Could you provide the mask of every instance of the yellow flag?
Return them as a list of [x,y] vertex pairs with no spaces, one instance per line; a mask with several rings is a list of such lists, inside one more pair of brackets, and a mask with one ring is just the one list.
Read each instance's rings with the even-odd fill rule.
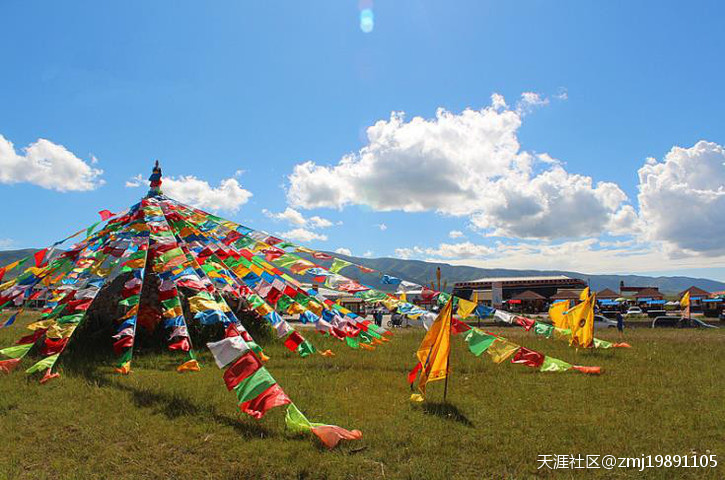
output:
[[425,393],[426,382],[444,379],[448,376],[448,364],[450,349],[450,335],[452,315],[452,298],[441,311],[436,319],[431,326],[419,347],[417,354],[418,360],[422,366],[422,370],[418,387],[421,393]]
[[407,295],[404,291],[399,297],[399,298],[401,302],[406,302],[407,304]]
[[515,353],[520,348],[519,345],[509,342],[500,338],[496,338],[492,344],[486,349],[486,353],[490,355],[494,363],[501,363]]
[[569,311],[566,316],[568,318],[571,330],[571,334],[570,345],[587,348],[591,346],[593,341],[594,314],[595,296],[591,294],[587,299],[576,306]]
[[683,296],[680,301],[680,306],[684,308],[690,306],[690,293],[688,290]]
[[565,313],[568,309],[569,305],[569,301],[563,301],[552,304],[549,309],[549,315],[555,327],[563,329],[568,329],[569,327]]
[[471,301],[459,298],[457,314],[463,319],[467,318],[473,311],[478,304]]
[[294,302],[288,308],[286,313],[291,314],[289,315],[296,314],[301,314],[305,312],[306,310],[303,306],[296,302]]
[[582,290],[579,297],[580,301],[584,301],[589,297],[590,293],[590,289],[591,288],[587,287],[586,288]]

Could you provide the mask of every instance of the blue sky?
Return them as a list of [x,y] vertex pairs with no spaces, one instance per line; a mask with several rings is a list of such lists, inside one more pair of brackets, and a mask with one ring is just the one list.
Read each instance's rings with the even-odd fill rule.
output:
[[[153,159],[161,159],[170,193],[252,227],[287,234],[320,249],[346,248],[355,255],[394,256],[494,267],[571,269],[589,272],[663,272],[725,279],[724,167],[725,132],[721,21],[725,8],[721,2],[488,1],[418,2],[397,0],[384,2],[127,2],[111,5],[94,2],[6,2],[2,5],[0,103],[0,199],[6,207],[0,238],[3,248],[40,247],[97,220],[97,210],[122,208],[136,201],[146,190],[127,186],[138,173],[147,178]],[[363,7],[372,10],[375,28],[366,34],[359,26]],[[390,112],[406,112],[393,122]]]

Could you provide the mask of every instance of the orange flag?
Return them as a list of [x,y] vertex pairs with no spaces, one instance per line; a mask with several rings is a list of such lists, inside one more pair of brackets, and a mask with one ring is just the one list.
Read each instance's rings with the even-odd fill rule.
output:
[[422,368],[418,388],[424,395],[426,384],[431,381],[435,381],[445,379],[449,371],[448,359],[449,361],[452,313],[452,298],[441,311],[424,338],[417,352],[417,357]]

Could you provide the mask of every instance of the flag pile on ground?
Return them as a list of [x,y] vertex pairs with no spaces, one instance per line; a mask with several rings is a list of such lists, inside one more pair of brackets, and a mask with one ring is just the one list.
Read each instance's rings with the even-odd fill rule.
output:
[[[272,324],[285,345],[303,357],[315,353],[331,357],[332,351],[319,352],[278,314],[296,311],[315,323],[319,330],[339,338],[348,346],[351,338],[360,346],[384,342],[385,332],[325,299],[313,294],[279,270],[258,260],[252,252],[234,245],[243,235],[224,224],[224,220],[184,205],[164,196],[161,191],[161,170],[157,164],[150,178],[151,188],[147,197],[127,210],[115,214],[107,210],[100,212],[102,220],[39,252],[0,269],[0,280],[18,267],[31,265],[20,274],[0,285],[0,310],[11,307],[20,308],[2,326],[9,326],[30,300],[42,300],[44,304],[40,319],[27,327],[33,333],[18,340],[15,345],[0,350],[0,371],[7,373],[18,367],[24,358],[33,351],[39,357],[25,372],[42,374],[41,383],[57,378],[56,364],[102,288],[123,274],[123,287],[118,304],[123,313],[115,320],[114,351],[118,357],[116,371],[127,375],[132,369],[133,352],[139,326],[150,330],[165,329],[169,350],[182,352],[185,357],[176,370],[183,372],[199,370],[184,311],[184,297],[191,321],[204,325],[221,324],[225,331],[225,339],[207,344],[218,366],[224,370],[223,377],[228,389],[235,392],[240,410],[255,418],[260,418],[273,407],[288,405],[287,422],[292,429],[310,431],[329,447],[334,447],[340,440],[361,438],[361,433],[332,425],[310,423],[301,413],[263,365],[266,357],[228,305],[225,296],[245,300],[252,309]],[[149,272],[156,274],[156,285],[161,311],[158,315],[144,310],[141,296],[150,277]],[[86,232],[86,238],[64,251],[58,251],[55,247]],[[267,241],[270,247],[278,241]]]

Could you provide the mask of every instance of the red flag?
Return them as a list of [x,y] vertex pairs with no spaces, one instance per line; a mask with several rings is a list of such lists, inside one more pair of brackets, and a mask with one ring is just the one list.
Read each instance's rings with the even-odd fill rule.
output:
[[277,302],[282,295],[282,292],[274,288],[271,288],[267,294],[268,295],[264,298],[268,303],[272,305],[276,305]]
[[0,373],[9,373],[18,366],[22,358],[17,358],[13,359],[4,360],[0,361]]
[[35,264],[36,267],[40,267],[43,265],[43,261],[48,250],[47,248],[45,249],[40,250],[34,254]]
[[419,361],[414,368],[408,373],[408,383],[412,386],[416,379],[419,373],[422,368],[422,365]]
[[62,351],[70,338],[64,338],[58,339],[47,337],[44,341],[44,343],[40,349],[40,353],[44,356],[48,356],[53,355]]
[[39,329],[35,330],[33,334],[25,336],[19,339],[16,343],[18,345],[29,344],[34,343],[40,338],[44,335],[47,329]]
[[180,339],[170,344],[169,345],[169,350],[181,350],[187,352],[191,349],[190,343],[188,338],[186,337],[180,337]]
[[324,445],[330,449],[332,449],[342,440],[357,440],[362,438],[362,432],[359,430],[348,430],[338,426],[332,425],[323,425],[323,426],[312,427],[312,432],[322,441]]
[[234,362],[234,364],[227,368],[224,373],[223,377],[229,391],[231,391],[243,380],[250,376],[263,366],[257,357],[251,352],[247,352]]
[[98,212],[102,219],[102,221],[103,221],[107,220],[115,215],[115,214],[110,211],[106,209],[105,209]]
[[456,319],[452,319],[451,328],[451,334],[457,334],[465,332],[472,329],[471,328],[471,327],[465,323],[460,321]]
[[243,403],[238,406],[241,410],[254,418],[261,419],[266,412],[275,407],[292,403],[291,400],[281,388],[278,384],[274,384],[252,400]]
[[120,355],[123,349],[128,347],[132,347],[135,339],[131,336],[124,336],[113,344],[113,348],[116,355]]
[[540,367],[543,363],[545,358],[542,354],[528,349],[524,347],[520,347],[517,351],[514,357],[512,358],[511,363],[521,364],[535,368]]
[[438,292],[435,291],[428,288],[424,286],[422,289],[421,294],[421,298],[424,300],[429,301],[433,299],[437,294]]
[[572,365],[572,368],[583,373],[588,374],[593,374],[598,375],[602,373],[602,368],[599,366],[582,366]]
[[40,384],[44,384],[51,380],[61,377],[59,372],[52,373],[50,368],[48,369],[47,369],[44,375],[40,381]]
[[285,339],[284,344],[290,351],[295,352],[299,346],[304,340],[304,339],[300,334],[294,331]]
[[3,268],[0,268],[0,280],[1,282],[6,272],[6,268],[5,267],[1,267]]
[[514,320],[519,325],[525,328],[526,331],[532,330],[530,329],[534,327],[535,323],[536,322],[532,319],[520,316],[516,316]]

